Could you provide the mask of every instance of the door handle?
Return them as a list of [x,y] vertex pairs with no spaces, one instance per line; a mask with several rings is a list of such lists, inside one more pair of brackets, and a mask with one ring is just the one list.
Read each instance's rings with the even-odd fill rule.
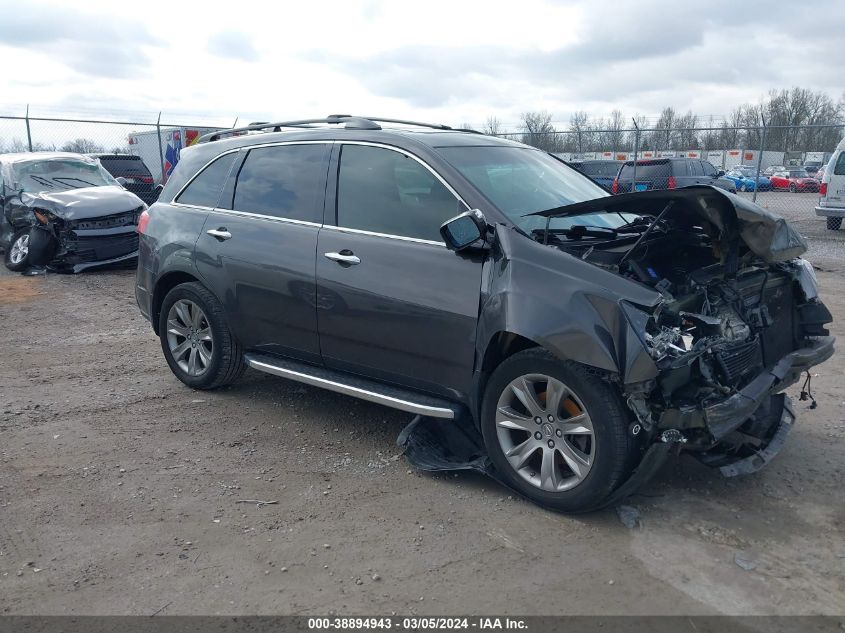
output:
[[351,251],[346,250],[340,253],[336,252],[330,252],[324,253],[325,257],[340,264],[353,265],[361,264],[360,258],[351,253]]
[[215,237],[219,241],[224,241],[230,239],[232,235],[225,227],[221,227],[217,229],[210,229],[206,231],[208,235]]

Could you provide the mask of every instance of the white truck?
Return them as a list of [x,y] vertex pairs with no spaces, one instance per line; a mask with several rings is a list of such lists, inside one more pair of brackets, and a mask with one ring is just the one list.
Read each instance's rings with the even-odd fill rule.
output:
[[163,184],[178,162],[181,149],[195,144],[201,136],[218,130],[221,128],[195,127],[161,127],[159,136],[156,129],[145,131],[133,132],[128,135],[129,152],[141,158],[151,172],[156,183]]

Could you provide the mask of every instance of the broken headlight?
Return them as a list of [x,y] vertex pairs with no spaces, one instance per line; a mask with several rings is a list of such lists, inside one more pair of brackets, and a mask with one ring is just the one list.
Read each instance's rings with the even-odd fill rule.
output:
[[42,209],[34,209],[33,212],[34,215],[38,224],[45,226],[59,219],[56,215],[46,210]]

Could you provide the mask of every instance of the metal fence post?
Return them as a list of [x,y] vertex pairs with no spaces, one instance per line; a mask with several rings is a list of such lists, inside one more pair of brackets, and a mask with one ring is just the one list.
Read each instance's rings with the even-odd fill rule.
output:
[[636,189],[636,180],[637,162],[639,147],[639,138],[640,132],[639,128],[635,119],[632,119],[635,131],[634,145],[633,168],[633,178],[631,188],[631,192],[634,192]]
[[28,144],[28,151],[32,153],[33,149],[31,134],[29,114],[29,106],[27,103],[26,110],[26,114],[25,118],[27,134]]
[[756,203],[757,194],[759,187],[759,182],[762,159],[765,150],[766,130],[766,124],[764,116],[761,111],[761,124],[762,124],[760,149],[757,161],[757,167],[755,177],[755,183],[752,201]]
[[161,136],[160,118],[161,120],[161,112],[159,112],[156,127],[160,159],[160,166],[161,172],[160,183],[165,183],[164,155]]

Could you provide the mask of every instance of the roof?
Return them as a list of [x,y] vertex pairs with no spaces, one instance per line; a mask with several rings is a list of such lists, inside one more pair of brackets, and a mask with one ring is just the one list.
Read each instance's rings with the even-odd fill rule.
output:
[[217,143],[236,138],[261,136],[261,143],[297,138],[331,140],[366,136],[372,139],[411,139],[421,144],[431,147],[509,145],[522,145],[513,141],[485,135],[473,130],[454,129],[442,124],[433,124],[378,117],[363,117],[348,115],[331,115],[322,119],[310,119],[282,122],[261,122],[238,128],[217,130],[200,138],[198,144]]

